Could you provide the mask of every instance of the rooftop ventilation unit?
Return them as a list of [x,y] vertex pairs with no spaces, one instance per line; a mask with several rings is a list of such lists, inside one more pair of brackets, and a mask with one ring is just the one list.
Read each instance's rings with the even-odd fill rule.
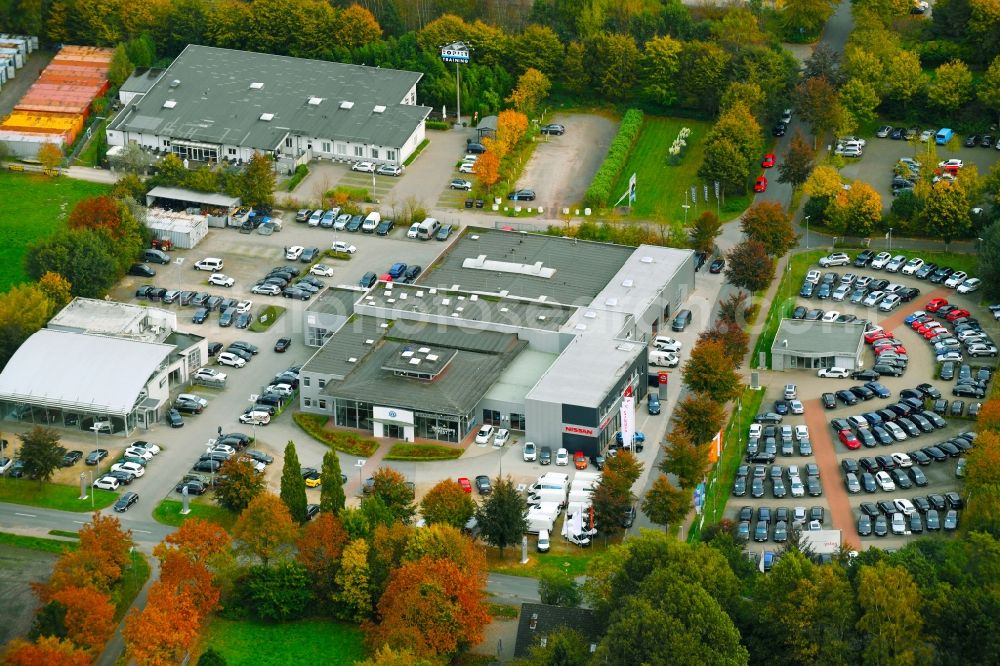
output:
[[259,90],[263,88],[265,83],[261,82],[252,82],[249,87],[253,90]]
[[163,108],[171,109],[175,107],[176,105],[176,101],[174,100],[166,100],[163,104]]
[[269,121],[273,120],[275,114],[271,113],[264,113],[260,115],[259,119],[262,121]]
[[347,362],[352,363],[352,364],[357,362],[357,358],[355,357],[349,357],[347,360]]
[[308,100],[308,104],[311,105],[316,106],[320,105],[323,100],[323,98],[315,97],[310,97]]
[[643,263],[650,264],[654,262],[653,258],[650,256],[644,256],[640,259],[641,263]]
[[419,347],[418,352],[422,354],[427,354],[431,352],[431,349],[427,347]]
[[408,358],[413,356],[413,351],[411,350],[406,350],[402,352],[401,351],[401,356],[405,358]]
[[344,109],[348,110],[353,108],[354,104],[354,102],[350,101],[342,101],[339,106],[340,109]]
[[434,362],[438,360],[440,356],[433,354],[429,354],[426,356],[426,360],[430,362]]
[[384,113],[386,110],[386,106],[382,105],[375,105],[373,111],[375,113]]
[[366,345],[373,345],[374,343],[374,339],[366,339],[365,342]]
[[612,307],[617,306],[618,302],[618,299],[614,297],[610,297],[605,301],[605,305]]
[[418,358],[412,358],[409,360],[409,364],[415,366],[420,364],[422,359]]
[[630,288],[634,287],[635,284],[633,279],[629,278],[623,281],[621,286],[626,288]]

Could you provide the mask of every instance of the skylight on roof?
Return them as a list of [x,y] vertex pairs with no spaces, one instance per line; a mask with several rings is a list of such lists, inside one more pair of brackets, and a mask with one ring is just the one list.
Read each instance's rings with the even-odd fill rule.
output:
[[310,105],[317,106],[321,104],[323,100],[323,98],[313,96],[308,99],[308,104]]
[[163,108],[173,109],[176,105],[176,101],[174,100],[169,99],[163,102]]
[[373,111],[375,113],[384,113],[386,110],[386,106],[382,105],[375,105]]
[[259,90],[263,88],[265,83],[261,82],[252,82],[249,87],[254,90]]
[[273,120],[275,114],[271,113],[262,113],[259,119],[262,121],[269,121]]
[[353,108],[354,104],[354,102],[350,101],[343,101],[339,104],[341,109],[346,109],[348,110]]

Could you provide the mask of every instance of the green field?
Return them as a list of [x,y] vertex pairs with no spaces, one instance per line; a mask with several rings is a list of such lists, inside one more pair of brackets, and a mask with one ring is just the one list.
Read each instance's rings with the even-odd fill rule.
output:
[[78,485],[67,486],[50,483],[41,483],[24,479],[14,479],[3,477],[0,481],[0,502],[6,502],[68,511],[87,512],[108,507],[117,499],[119,493],[91,488],[87,500],[79,500],[80,490]]
[[4,532],[0,532],[0,544],[13,546],[21,548],[51,553],[60,554],[66,550],[75,550],[79,547],[79,543],[74,541],[69,541],[22,535]]
[[5,268],[0,274],[0,291],[4,291],[14,285],[27,281],[27,276],[23,270],[24,256],[27,246],[37,239],[45,237],[63,226],[66,217],[76,202],[82,199],[107,193],[110,189],[108,185],[75,180],[64,177],[52,177],[11,172],[0,169],[0,237],[4,238],[0,246],[0,264]]
[[[300,661],[305,664],[352,664],[367,657],[362,635],[357,626],[330,621],[316,619],[276,624],[254,621],[233,621],[214,617],[202,633],[200,649],[213,648],[225,658],[229,666],[282,666]],[[198,660],[192,659],[192,664]]]
[[163,500],[155,508],[152,515],[155,520],[161,524],[178,527],[186,518],[198,518],[216,523],[228,530],[234,525],[237,516],[227,509],[213,504],[196,502],[193,500],[189,502],[190,513],[186,515],[179,514],[183,505],[181,501],[169,500]]
[[[703,141],[712,124],[705,121],[659,117],[646,115],[644,124],[627,162],[612,191],[613,195],[610,205],[627,190],[631,173],[637,173],[636,198],[630,217],[673,222],[684,221],[685,192],[690,199],[690,187],[697,186],[698,204],[688,210],[688,222],[692,220],[709,205],[714,211],[716,204],[710,184],[709,203],[705,204],[701,180],[696,173],[702,162],[704,150]],[[732,219],[749,205],[750,195],[728,196],[721,208],[721,219]],[[692,129],[678,166],[668,164],[668,150],[683,126]]]
[[825,250],[812,250],[793,255],[789,261],[788,268],[781,277],[779,288],[769,309],[763,330],[758,338],[750,359],[750,368],[759,368],[758,360],[760,351],[767,352],[767,367],[770,367],[770,349],[782,318],[790,317],[795,305],[798,293],[807,272],[820,258],[829,253]]

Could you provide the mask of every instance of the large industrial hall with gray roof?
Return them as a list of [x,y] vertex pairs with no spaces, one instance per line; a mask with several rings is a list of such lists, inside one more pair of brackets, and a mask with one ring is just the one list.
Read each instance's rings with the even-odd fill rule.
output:
[[594,455],[606,449],[618,430],[621,395],[629,385],[641,400],[648,388],[647,343],[677,311],[694,288],[695,269],[692,251],[645,245],[636,248],[529,233],[470,228],[417,284],[378,282],[371,288],[329,288],[303,312],[306,342],[319,349],[303,367],[300,400],[302,410],[330,416],[338,426],[360,429],[381,437],[461,442],[482,424],[525,431],[526,440]]
[[148,75],[107,128],[108,146],[137,144],[156,154],[172,153],[190,161],[246,163],[255,151],[276,156],[278,168],[289,171],[316,158],[343,161],[367,160],[380,164],[402,164],[424,139],[424,122],[432,109],[416,104],[416,89],[421,73],[194,45],[189,45],[149,86]]

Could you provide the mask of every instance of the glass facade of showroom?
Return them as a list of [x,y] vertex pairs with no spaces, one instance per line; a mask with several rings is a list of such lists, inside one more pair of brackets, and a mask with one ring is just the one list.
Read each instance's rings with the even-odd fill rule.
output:
[[[418,411],[414,411],[414,434],[416,438],[454,443],[460,442],[471,429],[473,420],[472,415],[451,415]],[[337,398],[334,402],[334,420],[336,426],[373,432],[375,428],[373,403]],[[385,427],[386,436],[402,439],[402,431],[399,425],[390,424]]]
[[92,433],[94,424],[101,424],[99,433],[125,436],[140,426],[149,427],[151,422],[143,424],[139,422],[140,416],[138,407],[127,414],[109,414],[77,407],[70,407],[63,405],[0,400],[0,412],[4,421],[24,424],[71,428]]

